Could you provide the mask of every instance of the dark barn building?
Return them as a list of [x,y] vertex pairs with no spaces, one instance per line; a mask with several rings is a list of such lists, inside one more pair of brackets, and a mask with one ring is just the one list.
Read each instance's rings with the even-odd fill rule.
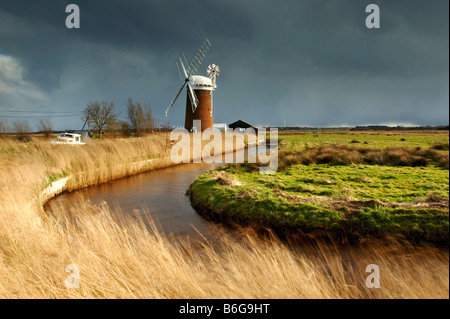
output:
[[255,130],[256,136],[258,133],[258,129],[250,124],[244,121],[240,120],[237,121],[232,123],[228,125],[229,127],[230,128],[234,130],[234,129],[238,128],[244,130],[248,128],[252,128]]

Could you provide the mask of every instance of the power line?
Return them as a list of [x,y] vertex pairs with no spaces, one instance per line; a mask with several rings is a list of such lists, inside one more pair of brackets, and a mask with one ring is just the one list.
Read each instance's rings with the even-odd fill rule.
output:
[[78,114],[74,114],[58,115],[44,115],[38,116],[40,115],[24,116],[20,116],[4,115],[0,115],[0,118],[48,118],[67,117],[71,117],[84,115],[81,113]]
[[39,113],[58,114],[78,114],[83,113],[80,111],[76,112],[62,111],[32,111],[16,110],[12,110],[0,109],[0,112],[4,112],[23,113]]

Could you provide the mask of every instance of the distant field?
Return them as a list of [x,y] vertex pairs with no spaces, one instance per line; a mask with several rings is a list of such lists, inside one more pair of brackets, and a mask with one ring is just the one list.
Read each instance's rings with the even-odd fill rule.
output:
[[415,241],[429,241],[448,246],[449,234],[448,209],[449,187],[448,154],[448,132],[411,132],[400,134],[385,133],[333,132],[311,132],[313,133],[279,134],[279,169],[274,175],[261,175],[256,164],[228,165],[202,175],[191,187],[191,195],[195,206],[204,214],[212,219],[269,226],[281,230],[310,232],[319,229],[335,232],[341,235],[361,238],[367,235],[382,235],[390,233],[399,233]]
[[389,147],[387,146],[429,147],[438,142],[449,143],[449,131],[390,131],[358,132],[345,131],[341,132],[335,132],[319,131],[317,132],[294,132],[290,133],[282,132],[279,133],[279,139],[288,142],[283,149],[297,149],[306,146],[316,146],[328,144],[350,144],[365,147]]

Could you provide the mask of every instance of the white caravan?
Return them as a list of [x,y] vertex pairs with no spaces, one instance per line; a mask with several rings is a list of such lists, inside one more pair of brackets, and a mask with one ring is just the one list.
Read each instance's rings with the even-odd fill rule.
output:
[[79,145],[83,145],[86,143],[82,141],[81,136],[80,134],[70,133],[61,133],[55,138],[50,142],[53,144],[62,144]]

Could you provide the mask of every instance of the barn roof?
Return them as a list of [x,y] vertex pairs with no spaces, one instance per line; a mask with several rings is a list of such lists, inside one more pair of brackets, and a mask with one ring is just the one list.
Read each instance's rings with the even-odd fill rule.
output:
[[257,129],[254,126],[244,121],[240,120],[237,121],[232,123],[228,125],[229,127],[234,129],[235,128],[247,128],[251,127]]

